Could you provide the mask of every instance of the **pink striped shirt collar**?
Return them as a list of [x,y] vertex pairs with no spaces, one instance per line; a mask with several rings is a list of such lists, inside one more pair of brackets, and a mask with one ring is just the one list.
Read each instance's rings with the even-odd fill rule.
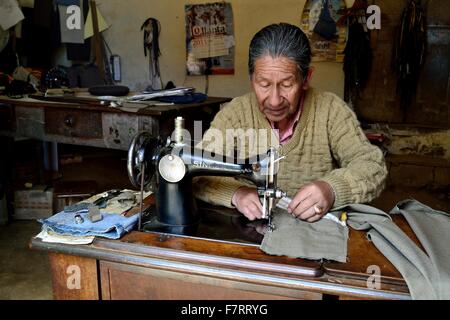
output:
[[302,112],[303,106],[303,98],[302,96],[301,103],[301,104],[295,116],[290,122],[288,128],[283,132],[281,132],[281,136],[278,134],[280,134],[280,130],[275,128],[275,123],[269,120],[272,129],[274,129],[278,136],[280,144],[283,145],[289,141],[292,137],[294,133],[294,131],[299,120]]

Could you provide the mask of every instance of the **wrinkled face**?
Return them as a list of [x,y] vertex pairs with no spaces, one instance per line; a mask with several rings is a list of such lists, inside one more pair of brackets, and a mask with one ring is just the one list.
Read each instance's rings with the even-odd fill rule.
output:
[[274,58],[270,56],[264,56],[255,60],[254,71],[251,80],[252,86],[257,98],[261,112],[266,116],[269,121],[278,122],[288,119],[296,113],[299,107],[300,101],[302,94],[303,82],[296,62],[291,59],[284,57],[278,57]]

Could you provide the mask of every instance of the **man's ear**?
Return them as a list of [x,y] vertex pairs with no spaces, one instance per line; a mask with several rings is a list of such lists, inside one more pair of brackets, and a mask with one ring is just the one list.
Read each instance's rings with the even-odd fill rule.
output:
[[314,66],[310,66],[307,73],[306,78],[305,76],[302,84],[302,88],[305,90],[308,90],[311,82],[312,76],[315,70],[315,68]]

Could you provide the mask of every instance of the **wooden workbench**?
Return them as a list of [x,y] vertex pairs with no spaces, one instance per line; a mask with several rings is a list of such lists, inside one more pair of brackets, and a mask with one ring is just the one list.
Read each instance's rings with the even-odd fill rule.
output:
[[[365,233],[351,229],[349,234],[348,251],[348,262],[344,264],[325,261],[313,261],[268,255],[261,251],[258,245],[237,243],[158,233],[146,233],[134,231],[117,240],[97,238],[89,245],[72,245],[45,243],[34,237],[29,244],[32,249],[48,251],[51,265],[54,294],[54,299],[223,299],[410,299],[409,291],[402,277],[394,267],[366,238]],[[417,243],[417,239],[402,216],[394,216],[394,221]],[[80,289],[68,288],[67,284],[73,276],[73,266],[79,268]],[[379,287],[373,285],[372,266],[378,267],[381,272]]]
[[86,102],[62,102],[44,101],[27,97],[20,99],[13,99],[0,95],[0,135],[15,137],[24,137],[47,141],[70,144],[91,146],[111,149],[128,150],[133,137],[140,131],[146,131],[156,135],[170,135],[174,127],[173,119],[178,116],[183,116],[186,120],[187,129],[191,128],[194,121],[203,121],[203,129],[207,129],[211,120],[220,109],[220,105],[232,100],[228,98],[209,97],[201,103],[179,104],[159,106],[150,106],[135,112],[127,112],[119,109]]

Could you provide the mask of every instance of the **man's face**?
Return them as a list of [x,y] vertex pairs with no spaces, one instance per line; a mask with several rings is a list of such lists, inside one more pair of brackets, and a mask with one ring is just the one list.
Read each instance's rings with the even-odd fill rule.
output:
[[271,121],[276,122],[287,120],[297,112],[302,94],[303,81],[296,63],[291,59],[284,57],[279,57],[275,58],[268,56],[264,56],[255,60],[254,71],[251,80],[252,86],[257,98],[261,112]]

